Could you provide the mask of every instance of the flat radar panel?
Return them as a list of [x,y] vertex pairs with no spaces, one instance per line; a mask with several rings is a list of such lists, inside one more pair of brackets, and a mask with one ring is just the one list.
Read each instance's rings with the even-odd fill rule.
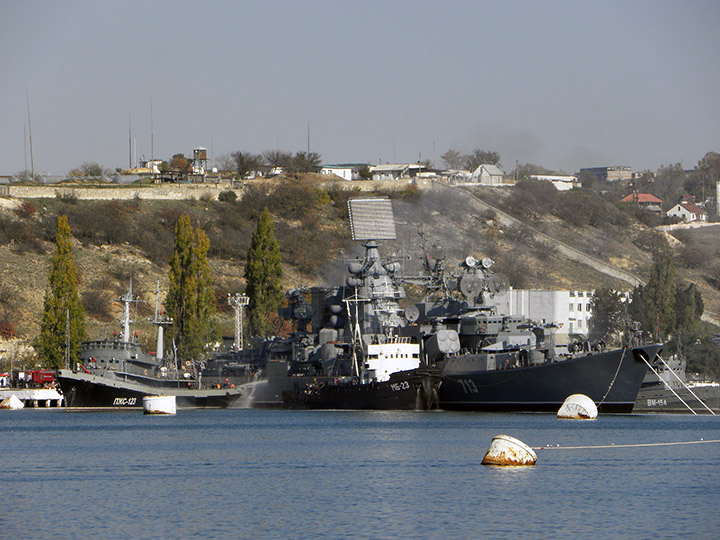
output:
[[392,240],[397,239],[392,204],[391,199],[363,198],[356,198],[348,200],[348,205],[352,236],[353,240]]

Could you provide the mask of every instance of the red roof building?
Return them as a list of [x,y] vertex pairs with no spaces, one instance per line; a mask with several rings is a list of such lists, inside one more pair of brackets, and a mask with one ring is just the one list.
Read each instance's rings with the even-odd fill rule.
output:
[[634,203],[649,210],[662,214],[662,205],[663,201],[650,193],[636,193],[634,192],[621,199],[621,203]]

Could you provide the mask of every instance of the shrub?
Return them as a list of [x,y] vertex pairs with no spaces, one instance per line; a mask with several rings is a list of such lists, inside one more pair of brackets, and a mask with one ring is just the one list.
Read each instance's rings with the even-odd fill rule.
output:
[[112,302],[110,296],[106,291],[96,290],[91,290],[82,293],[82,303],[87,314],[103,322],[112,322],[112,317],[109,308]]
[[237,200],[237,196],[235,192],[230,190],[226,190],[228,191],[222,191],[218,196],[218,201],[231,203],[236,201]]
[[15,211],[16,215],[21,218],[32,218],[37,212],[37,210],[33,203],[29,201],[23,201],[20,205]]
[[711,259],[710,253],[701,248],[685,245],[680,251],[676,259],[679,266],[692,269],[705,268]]

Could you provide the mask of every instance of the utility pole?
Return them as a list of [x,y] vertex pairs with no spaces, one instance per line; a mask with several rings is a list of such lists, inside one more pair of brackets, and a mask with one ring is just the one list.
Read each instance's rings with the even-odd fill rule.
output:
[[151,160],[155,161],[154,160],[154,135],[153,114],[153,108],[152,97],[151,95],[150,109],[151,131]]
[[33,181],[35,180],[34,167],[34,158],[33,149],[32,134],[30,114],[29,97],[27,87],[26,88],[26,97],[28,118],[29,140],[30,147],[31,165],[31,177]]

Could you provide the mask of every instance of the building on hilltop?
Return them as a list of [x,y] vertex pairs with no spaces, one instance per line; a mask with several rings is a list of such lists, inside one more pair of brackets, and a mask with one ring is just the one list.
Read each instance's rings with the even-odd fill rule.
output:
[[496,165],[486,164],[481,164],[471,173],[470,180],[471,183],[477,183],[483,185],[499,185],[504,183],[504,173]]
[[536,180],[547,181],[551,182],[558,191],[567,191],[576,188],[580,188],[581,184],[576,175],[539,175],[529,175],[529,177]]
[[659,213],[662,217],[662,207],[663,201],[657,197],[650,193],[643,193],[633,192],[620,200],[621,203],[633,203],[648,210]]
[[370,171],[372,174],[372,180],[378,181],[385,180],[396,180],[406,178],[414,178],[427,169],[424,165],[417,163],[408,163],[404,164],[382,164],[370,167]]
[[578,175],[589,175],[599,180],[610,182],[625,180],[631,180],[633,177],[632,168],[628,166],[608,166],[602,167],[581,168]]
[[676,217],[686,222],[701,221],[707,221],[707,212],[698,206],[691,200],[684,200],[667,211],[667,216]]
[[364,169],[371,167],[366,163],[356,163],[354,164],[335,164],[321,165],[320,174],[327,175],[334,175],[348,181],[357,180],[363,180],[361,173]]

